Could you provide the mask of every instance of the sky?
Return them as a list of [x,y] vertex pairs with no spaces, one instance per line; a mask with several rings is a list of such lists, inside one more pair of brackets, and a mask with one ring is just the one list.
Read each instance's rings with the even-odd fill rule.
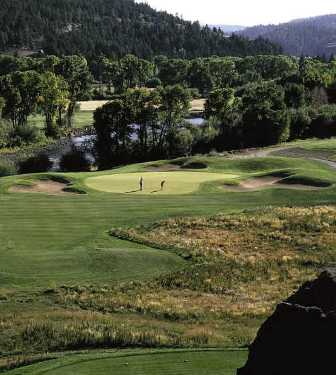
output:
[[286,22],[295,19],[327,14],[336,14],[336,0],[233,0],[229,1],[221,0],[136,0],[144,2],[159,10],[165,10],[173,14],[177,14],[188,20],[198,20],[203,24],[221,24],[250,26],[254,25]]

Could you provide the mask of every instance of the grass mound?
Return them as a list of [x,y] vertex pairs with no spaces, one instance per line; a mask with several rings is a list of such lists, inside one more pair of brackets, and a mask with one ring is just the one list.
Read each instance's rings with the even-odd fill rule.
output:
[[205,169],[209,166],[205,163],[201,162],[196,162],[198,161],[192,162],[193,161],[183,164],[182,168],[185,169]]

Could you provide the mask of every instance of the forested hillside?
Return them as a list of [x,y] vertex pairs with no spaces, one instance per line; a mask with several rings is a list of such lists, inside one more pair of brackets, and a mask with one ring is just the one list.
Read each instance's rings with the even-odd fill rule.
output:
[[132,0],[50,0],[46,1],[36,0],[2,0],[0,11],[0,51],[17,50],[36,51],[42,49],[48,54],[64,55],[71,54],[83,54],[88,57],[100,55],[121,56],[130,53],[147,58],[161,54],[171,57],[191,58],[200,56],[221,55],[243,56],[248,55],[277,53],[280,49],[267,41],[259,39],[251,42],[239,37],[225,38],[223,33],[220,29],[213,30],[207,27],[202,27],[197,23],[188,22],[164,12],[158,12],[145,4],[137,4]]
[[305,19],[295,20],[291,22],[278,25],[258,26],[247,28],[239,33],[239,35],[245,36],[253,40],[257,38],[262,37],[280,45],[283,49],[285,53],[298,56],[304,55],[307,56],[324,56],[329,57],[333,54],[336,54],[336,14]]

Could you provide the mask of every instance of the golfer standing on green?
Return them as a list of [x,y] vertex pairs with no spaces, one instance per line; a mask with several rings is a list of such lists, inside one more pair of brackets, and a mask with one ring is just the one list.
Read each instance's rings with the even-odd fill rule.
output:
[[143,191],[144,185],[144,180],[142,176],[141,177],[139,181],[140,191]]

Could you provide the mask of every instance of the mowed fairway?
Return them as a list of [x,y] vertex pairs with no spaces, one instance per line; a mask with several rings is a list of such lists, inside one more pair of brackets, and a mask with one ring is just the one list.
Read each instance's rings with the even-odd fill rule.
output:
[[[0,288],[26,289],[33,288],[41,288],[72,283],[92,283],[97,284],[136,280],[147,280],[163,273],[169,273],[184,267],[186,261],[173,252],[154,249],[129,242],[118,240],[108,235],[109,229],[149,223],[170,217],[196,215],[209,215],[220,212],[231,212],[271,205],[298,205],[331,204],[336,202],[335,188],[298,192],[293,190],[281,189],[269,189],[244,193],[227,192],[223,189],[217,189],[217,181],[233,180],[235,176],[244,176],[257,173],[270,173],[275,170],[291,169],[293,173],[303,177],[326,179],[332,183],[336,182],[335,172],[327,166],[314,162],[296,159],[274,158],[243,160],[227,160],[223,158],[205,158],[200,161],[208,166],[208,172],[202,171],[146,172],[147,164],[134,165],[109,172],[66,174],[82,189],[91,188],[86,195],[66,194],[52,197],[42,193],[8,193],[8,188],[23,178],[15,176],[0,179]],[[138,190],[140,176],[144,176],[145,188],[144,193],[114,194],[105,192],[125,193]],[[167,181],[163,192],[150,193],[159,190],[162,178]],[[190,158],[191,161],[201,160]]]
[[[114,174],[103,176],[88,178],[86,181],[87,186],[93,189],[100,191],[112,193],[137,194],[173,194],[177,195],[188,194],[195,192],[199,189],[201,184],[208,182],[224,180],[230,180],[238,177],[238,175],[223,173],[191,172],[146,172],[141,174],[137,173]],[[139,185],[139,180],[142,175],[144,182],[144,190],[140,192]],[[160,185],[162,181],[165,181],[164,189],[161,191]]]
[[86,356],[77,356],[50,361],[8,372],[8,374],[15,375],[36,375],[40,374],[61,375],[103,375],[107,374],[122,375],[217,375],[234,375],[237,368],[242,366],[245,360],[247,355],[246,351],[240,350],[235,351],[213,350],[207,350],[203,351],[175,351],[148,353],[143,352],[124,354],[119,353],[115,354],[106,354]]

